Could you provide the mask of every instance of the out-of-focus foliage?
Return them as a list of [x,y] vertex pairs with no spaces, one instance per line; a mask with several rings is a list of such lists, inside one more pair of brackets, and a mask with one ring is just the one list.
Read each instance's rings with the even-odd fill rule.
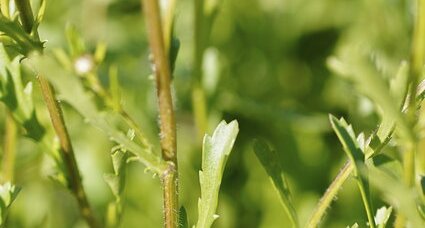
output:
[[[346,159],[339,142],[332,130],[326,114],[344,116],[356,131],[370,135],[374,134],[383,112],[394,112],[382,134],[387,137],[403,103],[407,68],[402,61],[409,60],[415,1],[408,0],[313,0],[222,0],[209,2],[208,8],[218,5],[203,63],[204,76],[203,87],[207,95],[209,134],[221,119],[238,119],[240,132],[222,180],[215,227],[290,227],[290,222],[268,177],[252,150],[252,139],[262,138],[272,145],[286,176],[301,225],[308,219],[319,199]],[[56,58],[63,71],[57,71],[55,67],[47,67],[42,71],[50,78],[76,77],[67,80],[72,81],[85,75],[78,73],[79,60],[84,59],[100,63],[91,71],[96,71],[103,86],[115,92],[111,104],[120,103],[141,127],[146,138],[153,143],[154,153],[159,154],[156,93],[150,72],[149,51],[140,0],[63,0],[47,2],[43,20],[39,27],[39,34],[47,52],[55,50]],[[56,83],[69,93],[62,96],[66,119],[87,194],[99,219],[104,220],[109,209],[121,217],[121,227],[162,227],[162,197],[159,180],[155,178],[139,163],[126,163],[125,191],[120,180],[114,179],[120,170],[117,157],[124,151],[116,151],[111,161],[111,147],[116,145],[101,131],[86,122],[99,122],[107,129],[117,118],[98,120],[97,115],[81,117],[86,111],[77,109],[88,102],[98,115],[107,116],[103,109],[106,105],[96,96],[96,91],[84,91],[93,99],[89,101],[78,95],[82,87],[68,87],[62,82]],[[52,161],[34,141],[21,136],[18,140],[15,183],[23,188],[8,214],[8,227],[86,227],[80,217],[75,200],[68,192],[45,177],[52,174]],[[193,66],[193,0],[177,1],[174,32],[180,41],[180,50],[174,69],[174,92],[177,121],[179,171],[181,203],[187,211],[189,227],[196,223],[200,191],[198,173],[201,168],[202,140],[197,138],[191,105],[191,81]],[[366,224],[367,220],[355,180],[349,178],[321,224],[325,227],[345,227],[352,224]],[[371,199],[377,209],[390,202],[401,203],[399,208],[408,208],[418,196],[409,189],[395,188],[385,203],[377,197]],[[397,180],[385,173],[372,169],[378,178],[370,180],[373,187],[381,192],[389,186],[401,186]],[[38,87],[34,86],[33,96],[38,119],[43,126],[51,126]],[[339,77],[332,60],[352,64],[350,68],[356,71],[348,77]],[[360,88],[356,78],[359,71],[367,80],[376,80],[367,88]],[[390,158],[398,158],[400,148],[391,145],[382,149]],[[374,166],[399,166],[382,157],[375,157]],[[35,80],[31,71],[22,71],[22,85]],[[67,36],[64,24],[72,24],[83,37],[80,41],[70,29]],[[390,99],[373,95],[378,89],[392,95]],[[0,114],[0,129],[4,129],[4,110]],[[3,76],[14,76],[3,71],[2,82],[14,82]],[[120,139],[133,146],[130,139],[120,133]],[[104,173],[112,173],[110,181],[103,182]],[[32,38],[19,33],[15,41]],[[408,197],[406,201],[399,202],[393,195]],[[17,52],[26,53],[26,46]],[[39,6],[40,1],[35,0],[33,6]],[[379,109],[371,102],[381,103]],[[68,47],[69,40],[77,45]],[[1,23],[4,27],[14,24]],[[364,72],[374,76],[369,78]]]

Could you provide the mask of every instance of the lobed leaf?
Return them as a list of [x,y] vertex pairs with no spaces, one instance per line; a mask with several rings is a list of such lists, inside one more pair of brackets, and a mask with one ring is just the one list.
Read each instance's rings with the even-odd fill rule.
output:
[[238,122],[235,120],[227,124],[224,120],[219,124],[215,130],[212,136],[205,135],[203,143],[202,160],[202,169],[199,173],[201,192],[201,196],[198,202],[198,219],[196,227],[199,228],[209,228],[217,217],[219,216],[215,214],[217,207],[219,190],[226,161],[232,149],[239,130],[238,126]]

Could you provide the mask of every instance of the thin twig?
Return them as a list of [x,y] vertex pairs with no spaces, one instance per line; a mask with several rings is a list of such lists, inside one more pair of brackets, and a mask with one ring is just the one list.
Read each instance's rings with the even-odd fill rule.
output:
[[164,204],[164,211],[165,227],[170,228],[175,228],[178,224],[178,181],[177,162],[176,139],[176,130],[174,113],[171,92],[171,71],[170,66],[165,48],[159,6],[157,0],[143,0],[143,8],[148,31],[148,38],[153,56],[154,70],[156,77],[157,95],[158,99],[160,126],[160,132],[161,136],[160,140],[163,159],[168,162],[169,165],[167,170],[162,176]]
[[[42,75],[38,75],[37,77],[41,90],[42,94],[48,110],[53,127],[60,142],[60,148],[61,156],[65,164],[67,171],[66,175],[70,189],[76,198],[78,203],[81,214],[91,228],[99,227],[93,212],[88,202],[79,171],[74,152],[70,139],[69,134],[66,127],[61,108],[55,96],[54,90],[48,81]],[[34,19],[30,3],[28,0],[14,0],[18,9],[22,24],[26,32],[29,33],[32,31],[34,23]],[[39,39],[38,34],[34,34],[38,40]]]
[[331,184],[328,188],[325,193],[320,200],[316,207],[316,208],[307,225],[308,228],[314,228],[318,227],[319,224],[327,209],[336,196],[338,192],[349,176],[354,169],[354,165],[350,162],[346,162],[345,164]]

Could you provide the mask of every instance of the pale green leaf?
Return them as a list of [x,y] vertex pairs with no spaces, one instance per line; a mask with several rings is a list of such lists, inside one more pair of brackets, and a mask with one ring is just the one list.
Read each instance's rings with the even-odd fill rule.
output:
[[391,215],[392,211],[392,207],[388,207],[382,206],[384,207],[379,208],[376,213],[375,216],[375,222],[378,227],[379,228],[385,228],[388,221]]
[[215,214],[217,207],[219,190],[226,161],[231,151],[239,130],[238,126],[238,122],[234,120],[228,124],[224,120],[219,124],[215,130],[212,136],[205,135],[203,143],[202,160],[202,169],[199,173],[201,190],[201,196],[198,202],[198,219],[196,227],[199,228],[209,228],[217,217],[219,216]]

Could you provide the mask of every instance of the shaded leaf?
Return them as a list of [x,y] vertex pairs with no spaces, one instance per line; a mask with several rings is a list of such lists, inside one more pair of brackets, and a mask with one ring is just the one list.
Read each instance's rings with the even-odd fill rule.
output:
[[270,149],[266,143],[262,141],[254,141],[254,151],[257,157],[266,171],[274,187],[277,191],[282,204],[285,210],[294,226],[297,226],[297,215],[293,205],[289,188],[286,180],[284,175],[283,168],[281,165],[279,155],[276,151]]
[[179,228],[189,228],[187,214],[186,209],[182,206],[181,208],[180,206],[179,215]]

